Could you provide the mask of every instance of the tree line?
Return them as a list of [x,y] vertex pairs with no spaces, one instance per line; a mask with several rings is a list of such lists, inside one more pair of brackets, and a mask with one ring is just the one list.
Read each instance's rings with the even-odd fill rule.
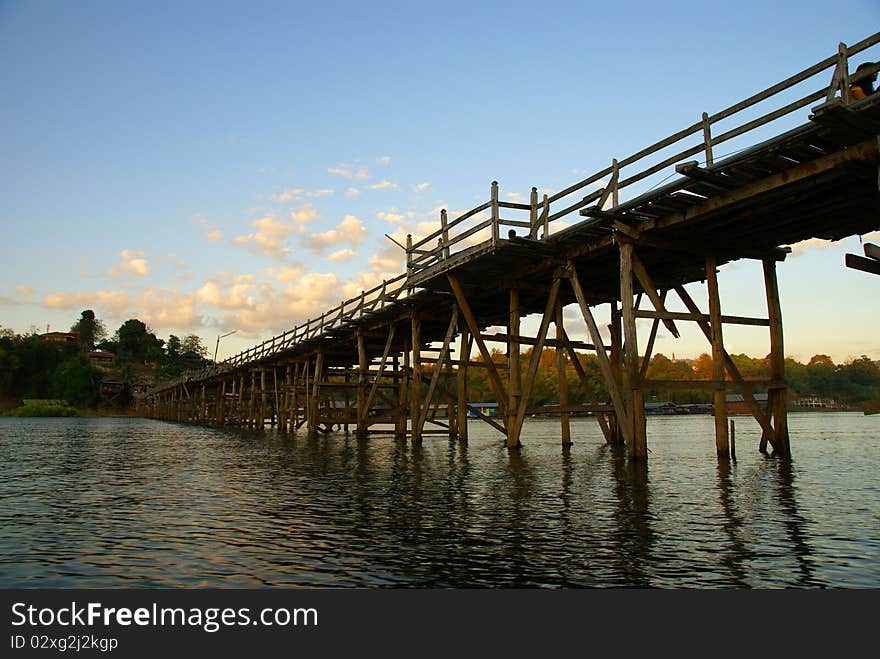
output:
[[[151,383],[178,375],[188,368],[198,368],[208,363],[207,349],[198,335],[188,335],[181,338],[171,334],[166,341],[161,339],[140,319],[128,319],[110,336],[105,325],[92,310],[84,310],[69,331],[76,334],[75,342],[51,341],[34,330],[20,335],[6,328],[0,328],[0,399],[8,401],[24,399],[63,399],[75,407],[94,408],[102,404],[102,382],[113,381],[115,406],[126,406],[131,400],[131,388],[140,383]],[[105,368],[97,367],[87,354],[95,349],[113,353],[113,362]]]
[[[880,363],[863,356],[836,365],[828,355],[815,355],[805,364],[790,358],[785,359],[785,375],[792,397],[813,395],[847,405],[856,405],[864,401],[880,399]],[[694,359],[672,359],[658,352],[651,359],[645,376],[647,380],[669,381],[712,380],[712,357],[705,353]],[[560,391],[555,349],[545,349],[541,354],[534,384],[528,404],[534,406],[559,403]],[[691,389],[674,386],[650,385],[645,387],[646,399],[681,404],[713,402],[711,390],[696,387]],[[468,397],[470,401],[496,402],[486,368],[469,368],[468,373]],[[771,380],[770,359],[751,357],[744,353],[730,356],[744,378]],[[608,401],[608,395],[597,357],[592,354],[577,354],[580,364],[599,400]],[[570,403],[584,403],[589,401],[575,369],[566,357],[565,377]],[[521,375],[524,382],[532,352],[528,350],[521,356]],[[504,353],[495,349],[492,353],[493,362],[504,365],[507,361]]]

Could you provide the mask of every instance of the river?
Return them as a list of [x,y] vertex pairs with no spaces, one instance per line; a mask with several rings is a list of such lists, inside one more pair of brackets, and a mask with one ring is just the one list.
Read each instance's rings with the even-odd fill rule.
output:
[[527,420],[520,452],[508,453],[499,433],[472,419],[468,445],[439,436],[426,437],[421,448],[385,435],[362,441],[343,433],[316,436],[231,431],[140,419],[0,419],[0,588],[249,587],[645,587],[678,588],[878,587],[880,578],[880,415],[791,412],[792,461],[768,458],[757,453],[758,425],[747,417],[736,418],[737,462],[719,464],[715,451],[711,416],[649,417],[647,469],[630,467],[620,452],[605,445],[594,419],[572,419],[572,449],[560,448],[558,420]]

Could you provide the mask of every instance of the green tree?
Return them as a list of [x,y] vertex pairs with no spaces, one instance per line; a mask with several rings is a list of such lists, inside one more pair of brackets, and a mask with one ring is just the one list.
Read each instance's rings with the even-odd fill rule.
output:
[[168,337],[165,348],[167,356],[170,362],[174,362],[179,358],[183,351],[183,347],[180,338],[173,334]]
[[118,344],[120,353],[140,362],[144,362],[148,354],[151,354],[151,349],[155,348],[161,350],[164,343],[152,333],[143,322],[137,319],[129,319],[117,330],[115,338]]
[[78,334],[78,343],[81,350],[86,351],[93,350],[96,344],[106,337],[106,329],[102,321],[96,318],[94,311],[89,309],[82,311],[80,319],[72,326],[70,331]]
[[66,361],[57,368],[51,377],[50,392],[53,397],[63,399],[75,407],[94,407],[97,403],[99,394],[98,390],[99,376],[93,370],[87,358],[83,355],[79,355]]
[[184,337],[182,344],[182,353],[192,353],[203,359],[207,358],[208,352],[207,347],[203,345],[201,338],[193,333]]

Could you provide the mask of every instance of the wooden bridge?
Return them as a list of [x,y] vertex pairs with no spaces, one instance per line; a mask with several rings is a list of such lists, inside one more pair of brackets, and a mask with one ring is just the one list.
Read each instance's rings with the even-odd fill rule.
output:
[[[762,430],[759,449],[789,456],[782,317],[776,270],[794,243],[814,237],[835,240],[880,228],[879,150],[880,146],[880,92],[852,101],[849,85],[877,74],[878,64],[853,74],[850,57],[876,55],[880,32],[850,47],[841,43],[836,54],[731,107],[711,115],[704,113],[698,122],[554,194],[540,197],[533,187],[529,204],[501,202],[497,183],[492,183],[489,201],[451,220],[443,210],[438,231],[406,245],[406,273],[225,361],[156,386],[138,402],[144,415],[182,422],[261,428],[268,422],[289,433],[304,427],[310,432],[353,426],[361,437],[371,432],[391,432],[419,443],[431,431],[467,440],[469,411],[505,435],[508,446],[517,447],[543,348],[555,347],[561,401],[550,409],[560,415],[562,444],[570,443],[569,415],[578,412],[592,412],[608,442],[624,442],[631,460],[647,458],[644,390],[659,383],[645,379],[660,322],[677,338],[679,322],[696,322],[712,348],[713,379],[662,385],[708,388],[714,395],[716,448],[720,457],[730,452],[724,395],[729,389],[740,393]],[[763,264],[767,317],[757,318],[723,314],[717,279],[718,267],[737,259],[759,259]],[[730,324],[768,327],[771,377],[760,382],[744,378],[725,349],[723,327]],[[467,403],[467,369],[486,368],[500,415],[490,418]],[[596,354],[609,400],[599,400],[578,356],[583,350]],[[562,324],[563,307],[576,304],[590,343],[571,340]],[[570,404],[565,370],[570,363],[591,404]],[[606,345],[596,321],[595,306],[611,305],[610,342]],[[709,307],[704,311],[683,285],[704,281]],[[541,313],[537,335],[525,337],[520,328],[522,317]],[[653,321],[648,337],[637,335],[637,318]],[[688,311],[669,311],[666,300],[673,293]],[[506,353],[504,363],[495,363],[490,346],[500,344]],[[755,399],[757,390],[768,391],[766,407]],[[533,348],[526,365],[522,346]],[[489,334],[487,328],[499,326],[506,331]]]

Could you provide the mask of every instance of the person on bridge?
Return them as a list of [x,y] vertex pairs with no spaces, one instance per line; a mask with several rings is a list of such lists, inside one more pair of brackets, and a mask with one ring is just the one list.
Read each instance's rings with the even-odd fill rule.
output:
[[[849,102],[860,100],[874,93],[873,83],[877,80],[877,73],[875,70],[873,73],[855,82],[850,86],[849,93]],[[870,62],[866,62],[859,65],[856,70],[856,75],[875,65]]]

